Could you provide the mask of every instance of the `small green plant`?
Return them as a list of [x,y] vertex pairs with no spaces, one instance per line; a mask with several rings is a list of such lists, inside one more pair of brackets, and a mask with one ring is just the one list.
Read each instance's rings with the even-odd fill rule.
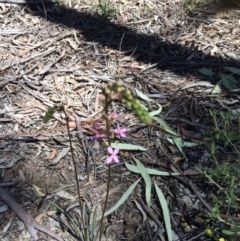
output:
[[196,12],[199,8],[200,7],[204,4],[204,2],[200,0],[184,0],[183,3],[183,7],[187,12],[192,13]]
[[217,240],[218,236],[228,236],[229,240],[238,240],[234,238],[240,235],[240,224],[230,219],[224,220],[222,219],[220,213],[227,213],[233,216],[240,210],[240,192],[239,188],[240,176],[240,136],[239,113],[225,112],[220,112],[218,115],[214,110],[209,110],[211,116],[213,121],[214,127],[208,130],[203,133],[205,143],[210,146],[209,153],[210,157],[208,167],[202,169],[198,168],[198,171],[206,177],[209,183],[213,185],[212,189],[214,196],[212,202],[214,206],[213,208],[213,212],[208,214],[209,218],[205,220],[206,225],[210,225],[211,227],[213,240]]
[[[239,68],[231,67],[225,67],[223,72],[218,73],[218,76],[219,80],[215,86],[212,91],[212,94],[217,94],[221,92],[222,91],[223,87],[229,90],[237,89],[239,84],[239,81],[233,76],[239,76],[240,74],[240,70]],[[200,73],[205,75],[209,77],[216,75],[211,69],[206,68],[202,68],[198,70]]]
[[[56,106],[49,108],[42,120],[46,122],[53,116],[55,111],[63,111],[66,119],[71,151],[75,172],[75,177],[77,184],[79,200],[79,206],[82,211],[81,216],[81,225],[73,219],[70,214],[66,214],[60,207],[55,204],[53,205],[61,212],[64,213],[71,226],[75,231],[75,234],[82,240],[86,241],[101,240],[104,229],[103,219],[116,210],[125,202],[143,177],[145,184],[145,193],[146,203],[149,208],[151,207],[151,201],[152,187],[153,185],[161,206],[168,240],[168,241],[172,241],[172,234],[170,218],[167,203],[161,190],[158,186],[156,182],[152,183],[150,175],[170,176],[179,175],[179,173],[171,173],[147,168],[137,159],[132,156],[132,158],[136,165],[129,164],[128,162],[124,162],[126,167],[129,171],[139,174],[140,178],[133,183],[126,191],[117,203],[113,207],[106,211],[110,186],[111,168],[111,164],[120,162],[120,159],[118,155],[120,150],[129,150],[145,151],[146,148],[136,145],[122,143],[122,141],[126,136],[127,129],[114,124],[118,116],[116,112],[109,113],[109,108],[112,102],[117,100],[116,98],[123,103],[126,107],[131,108],[134,114],[138,117],[140,121],[148,125],[152,125],[152,118],[156,120],[160,123],[173,135],[176,135],[163,120],[154,116],[160,112],[161,108],[159,110],[148,113],[145,106],[142,105],[139,100],[134,97],[131,91],[127,89],[119,82],[116,82],[101,86],[102,93],[105,98],[103,102],[104,109],[104,113],[102,117],[105,121],[105,131],[99,128],[99,122],[92,123],[92,128],[94,131],[95,135],[91,137],[92,140],[99,141],[107,146],[108,157],[107,157],[106,162],[108,165],[108,171],[107,192],[102,214],[101,216],[94,215],[94,219],[86,218],[87,214],[81,201],[80,192],[77,175],[76,164],[74,157],[66,110],[63,106]],[[143,99],[150,101],[145,95],[138,91],[138,95]],[[111,134],[111,126],[115,125],[115,128]],[[94,225],[100,221],[100,225]],[[96,227],[98,227],[98,231],[96,232]],[[119,142],[114,142],[116,140]]]
[[113,14],[114,10],[111,8],[110,3],[108,0],[99,0],[99,2],[98,6],[101,11],[103,16],[107,18],[111,16]]

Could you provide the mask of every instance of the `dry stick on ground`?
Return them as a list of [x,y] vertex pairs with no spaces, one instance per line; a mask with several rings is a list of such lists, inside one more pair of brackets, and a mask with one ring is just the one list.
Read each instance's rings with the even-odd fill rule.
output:
[[34,221],[28,213],[22,208],[20,206],[6,190],[0,187],[0,197],[5,203],[7,205],[12,209],[12,211],[16,213],[18,217],[22,220],[34,241],[38,241],[38,237],[35,231],[35,229],[36,229],[46,234],[59,241],[64,241],[63,239],[54,233],[49,230],[45,227],[40,225],[35,221]]

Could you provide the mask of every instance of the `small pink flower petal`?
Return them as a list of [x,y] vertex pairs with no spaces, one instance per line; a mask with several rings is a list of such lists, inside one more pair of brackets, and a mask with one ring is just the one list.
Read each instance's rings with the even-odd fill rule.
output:
[[100,123],[96,122],[91,125],[92,129],[97,130],[99,129],[99,124]]
[[114,152],[112,148],[113,147],[108,147],[107,149],[108,153],[112,155]]
[[126,137],[125,133],[121,133],[120,136],[122,137]]
[[119,163],[119,160],[117,156],[113,156],[112,159],[117,163]]
[[117,118],[118,116],[119,115],[115,112],[113,112],[112,114],[111,112],[111,117],[113,120]]
[[119,149],[117,148],[113,150],[113,155],[117,155],[119,151]]
[[116,129],[114,129],[114,133],[122,137],[126,137],[125,132],[128,130],[125,128],[121,128],[118,124]]
[[96,135],[91,137],[92,140],[97,140],[101,139],[105,137],[105,134],[96,134]]
[[117,163],[119,163],[119,160],[117,155],[119,151],[119,150],[118,148],[114,149],[111,147],[109,147],[107,148],[108,152],[109,156],[108,156],[106,161],[107,161],[108,164],[112,163],[113,161]]
[[112,156],[109,156],[107,159],[107,163],[110,164],[113,160]]

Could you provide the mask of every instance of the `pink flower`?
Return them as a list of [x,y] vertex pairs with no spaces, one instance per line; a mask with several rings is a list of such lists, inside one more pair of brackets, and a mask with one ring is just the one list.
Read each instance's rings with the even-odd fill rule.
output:
[[114,129],[114,133],[122,137],[126,137],[125,132],[128,130],[125,128],[121,128],[118,124],[116,129]]
[[105,134],[98,134],[100,133],[96,134],[95,136],[89,137],[93,140],[100,140],[105,137]]
[[99,129],[99,124],[100,123],[96,122],[92,124],[91,127],[92,129],[97,130]]
[[116,119],[117,119],[118,115],[116,112],[114,112],[109,115],[109,119],[112,121]]
[[107,163],[109,164],[113,162],[113,161],[117,163],[119,163],[119,160],[117,155],[119,151],[119,150],[118,148],[114,149],[112,147],[108,147],[107,151],[108,150],[109,157],[107,159]]

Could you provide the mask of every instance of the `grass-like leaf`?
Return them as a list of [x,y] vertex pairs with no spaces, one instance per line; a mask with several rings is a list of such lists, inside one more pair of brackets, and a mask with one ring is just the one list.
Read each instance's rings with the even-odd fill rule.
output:
[[[108,216],[110,214],[119,208],[121,204],[122,205],[125,202],[132,192],[138,183],[141,179],[140,177],[139,179],[132,184],[126,191],[115,205],[106,212],[104,213],[104,217]],[[102,217],[100,217],[96,220],[98,220]]]
[[232,76],[231,75],[221,74],[222,81],[221,84],[226,88],[229,90],[232,90],[237,88],[238,81]]
[[161,113],[162,109],[162,106],[161,105],[157,105],[159,106],[159,109],[151,112],[148,114],[152,117]]
[[162,119],[158,117],[154,116],[152,116],[152,119],[156,120],[159,124],[163,126],[167,133],[168,131],[168,133],[173,135],[176,136],[180,136],[175,132],[174,132],[166,122]]
[[170,219],[170,215],[167,204],[166,200],[161,190],[154,181],[155,188],[159,201],[160,202],[163,213],[164,221],[167,233],[168,239],[168,241],[172,241],[173,240],[172,235],[171,224]]
[[202,68],[197,71],[203,74],[209,76],[211,76],[215,73],[210,69],[206,68]]
[[117,148],[121,150],[132,150],[143,151],[147,151],[147,149],[141,146],[137,145],[122,143],[111,143],[111,147],[113,148]]
[[217,83],[212,91],[212,94],[218,94],[222,91],[221,84],[222,80],[219,80],[221,81],[217,81],[219,82]]
[[148,102],[154,101],[151,99],[147,96],[141,92],[139,90],[135,89],[136,92],[139,97],[144,100]]
[[151,206],[151,188],[152,184],[150,176],[148,173],[147,169],[144,166],[139,160],[134,158],[134,159],[137,164],[138,169],[140,172],[145,182],[145,187],[146,191],[145,196],[146,194],[146,202],[148,207],[150,208]]
[[188,160],[188,159],[183,150],[184,144],[184,143],[181,137],[178,137],[172,136],[166,139],[172,144],[176,145],[179,150],[186,160]]
[[[180,173],[177,173],[165,172],[153,169],[147,168],[146,169],[149,175],[167,176],[173,176],[180,175]],[[140,173],[140,172],[137,166],[129,164],[130,163],[125,162],[125,165],[129,171],[136,173]]]
[[230,72],[236,74],[240,74],[240,69],[239,68],[231,67],[226,67],[224,68],[230,71]]
[[59,206],[56,203],[52,202],[51,203],[52,205],[63,214],[64,214],[64,215],[67,219],[69,224],[70,224],[73,229],[73,230],[83,241],[83,237],[82,230],[80,230],[79,226],[71,216],[67,213]]

